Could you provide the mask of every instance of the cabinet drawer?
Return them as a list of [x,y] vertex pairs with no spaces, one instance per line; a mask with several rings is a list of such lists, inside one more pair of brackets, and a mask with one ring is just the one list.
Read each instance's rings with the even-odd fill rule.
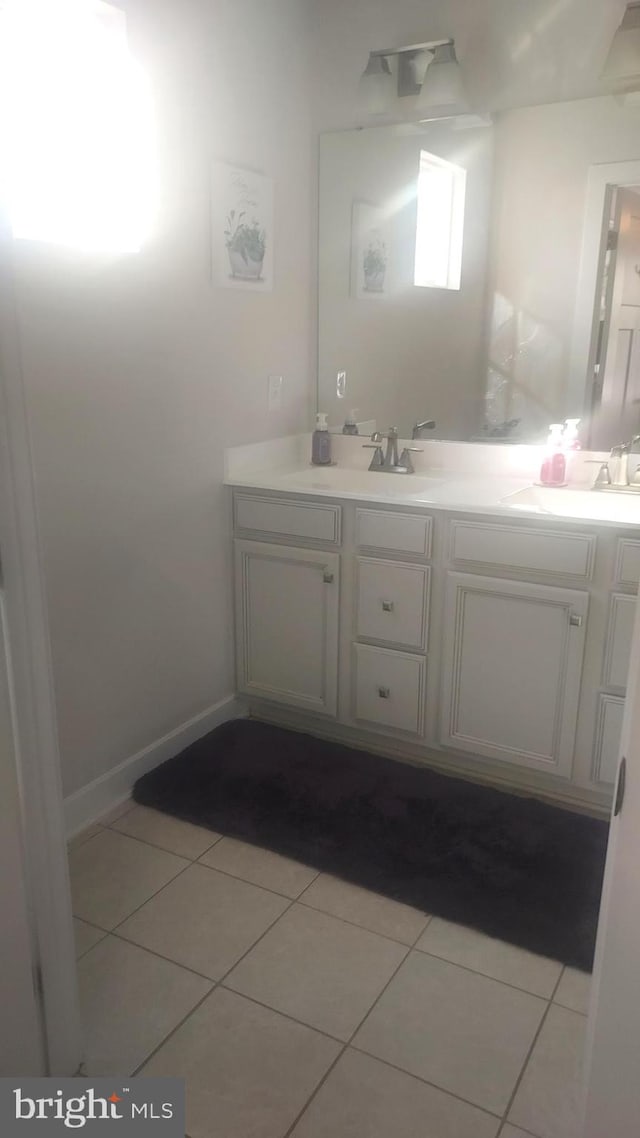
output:
[[618,540],[615,573],[615,585],[637,589],[640,580],[640,540],[622,538]]
[[360,558],[357,564],[357,637],[371,639],[392,645],[426,651],[427,621],[430,569],[424,566],[410,565],[374,559]]
[[234,499],[234,524],[237,532],[273,534],[335,544],[340,544],[341,520],[341,507],[333,504],[303,502],[298,500],[273,498],[254,495],[237,494]]
[[636,604],[636,598],[630,595],[614,594],[611,599],[603,672],[603,686],[625,690],[626,688]]
[[625,702],[623,698],[602,694],[600,697],[596,727],[593,768],[593,779],[597,782],[613,784],[616,778],[620,747],[620,743]]
[[462,521],[451,523],[451,559],[457,562],[550,574],[556,577],[591,578],[596,538],[591,534],[562,532],[508,525],[491,525]]
[[431,552],[431,535],[432,521],[430,517],[404,513],[356,509],[356,541],[358,546],[413,554],[429,557]]
[[366,645],[355,645],[355,717],[360,720],[417,735],[422,734],[426,665],[425,658]]

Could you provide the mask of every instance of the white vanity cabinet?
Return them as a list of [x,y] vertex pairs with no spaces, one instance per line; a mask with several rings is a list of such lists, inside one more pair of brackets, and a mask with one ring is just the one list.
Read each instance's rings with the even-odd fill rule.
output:
[[340,534],[340,507],[307,507],[306,503],[239,494],[235,501],[236,534],[247,529],[281,541],[235,539],[236,660],[238,689],[245,694],[331,717],[337,714],[340,556],[336,551],[285,544],[285,539],[335,543]]
[[257,716],[458,774],[592,808],[607,809],[616,772],[636,593],[640,576],[640,533],[586,522],[475,513],[241,488],[234,492],[236,643],[238,688]]

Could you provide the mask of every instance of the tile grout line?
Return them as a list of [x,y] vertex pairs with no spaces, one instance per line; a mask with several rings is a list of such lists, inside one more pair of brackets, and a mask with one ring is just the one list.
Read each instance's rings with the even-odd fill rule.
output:
[[[416,937],[411,946],[406,946],[406,951],[398,964],[372,1004],[359,1022],[330,1065],[324,1075],[308,1098],[288,1129],[284,1133],[283,1138],[290,1138],[303,1116],[307,1111],[337,1065],[349,1048],[356,1035],[406,961],[412,949],[424,931],[423,929]],[[430,917],[427,925],[432,918]]]
[[115,824],[103,827],[103,829],[120,836],[131,840],[155,850],[169,854],[175,857],[179,857],[190,862],[192,864],[197,864],[199,858],[204,856],[211,849],[220,842],[225,835],[219,835],[209,847],[200,854],[193,858],[183,853],[180,854],[175,851],[148,840],[116,828]]
[[294,1119],[291,1125],[284,1133],[283,1138],[290,1138],[301,1119],[310,1106],[349,1047],[352,1040],[389,985],[395,977],[405,961],[410,949],[409,948],[397,966],[374,1002],[359,1022],[347,1041],[343,1042],[338,1053],[305,1103]]
[[290,1013],[283,1011],[263,1002],[255,997],[230,987],[220,980],[217,985],[221,990],[234,996],[252,1003],[259,1007],[300,1026],[342,1046],[344,1045],[344,1041],[338,1037],[333,1035],[324,1029],[319,1028],[297,1018]]
[[349,1049],[357,1053],[365,1056],[387,1067],[439,1092],[444,1095],[460,1102],[487,1116],[502,1125],[503,1121],[502,1117],[496,1114],[484,1106],[464,1097],[452,1090],[429,1080],[423,1076],[399,1066],[388,1059],[384,1059],[360,1046],[350,1042]]
[[[211,866],[199,859],[193,862],[194,865],[200,865],[204,868],[220,874],[233,880],[240,881],[278,897],[289,901],[295,903],[299,902],[303,894],[317,879],[323,871],[318,870],[312,880],[306,884],[300,894],[292,898],[290,894],[284,893],[270,887],[248,879],[216,866]],[[306,905],[307,909],[313,906]]]
[[[411,950],[415,947],[416,942],[423,934],[433,918],[433,914],[423,914],[426,922],[415,940],[410,943],[406,940],[400,940],[396,937],[378,931],[367,926],[338,915],[330,911],[304,901],[298,898],[298,902],[304,907],[312,911],[323,914],[348,925],[373,934],[391,942],[395,944],[399,944]],[[388,898],[380,894],[375,894],[392,903],[403,904],[400,902],[395,902],[393,898]]]
[[109,932],[114,933],[119,929],[132,917],[140,911],[143,907],[160,893],[170,884],[174,882],[189,869],[192,863],[189,862],[184,866],[172,877],[156,890],[130,913],[108,930]]
[[501,1138],[505,1133],[505,1127],[510,1126],[523,1134],[527,1138],[541,1138],[541,1136],[533,1134],[534,1133],[522,1127],[514,1126],[516,1125],[505,1120],[503,1120],[496,1136],[496,1138]]
[[200,1007],[212,994],[218,986],[217,982],[211,982],[211,987],[193,1006],[171,1030],[143,1059],[127,1077],[133,1078],[138,1076],[142,1069],[175,1034]]
[[118,932],[113,932],[107,934],[122,943],[134,947],[197,977],[206,981],[211,984],[216,984],[220,982],[189,966],[179,962],[154,949],[151,949],[132,940]]
[[[99,832],[107,827],[95,822],[92,827],[87,827],[87,829],[97,827],[96,832],[92,833],[87,833],[83,831],[66,842],[66,849],[67,857],[88,843],[92,838],[96,837]],[[86,833],[86,837],[82,835]]]
[[527,1138],[541,1138],[541,1135],[535,1135],[534,1133],[523,1127],[517,1126],[513,1123],[508,1122],[507,1120],[503,1120],[497,1135],[496,1138],[500,1138],[504,1135],[506,1126],[510,1126],[523,1134]]
[[[564,965],[553,990],[527,1053],[515,1083],[510,1097],[502,1116],[502,1123],[500,1129],[499,1134],[503,1131],[505,1126],[509,1121],[509,1114],[513,1106],[516,1097],[521,1085],[530,1060],[547,1018],[550,1010],[553,1006],[553,999],[559,986],[565,971]],[[516,1125],[514,1122],[509,1125]]]
[[103,935],[88,948],[76,955],[75,961],[77,966],[80,961],[81,960],[108,936],[110,935],[107,931],[100,929],[99,931],[96,926],[92,926]]
[[[562,964],[560,975],[554,983],[551,996],[547,996],[507,981],[470,967],[459,962],[415,946],[411,949],[424,955],[451,965],[472,974],[489,980],[546,1002],[550,1002],[564,971]],[[511,942],[500,942],[509,945]],[[516,950],[520,946],[513,945]],[[457,926],[464,928],[468,926]]]

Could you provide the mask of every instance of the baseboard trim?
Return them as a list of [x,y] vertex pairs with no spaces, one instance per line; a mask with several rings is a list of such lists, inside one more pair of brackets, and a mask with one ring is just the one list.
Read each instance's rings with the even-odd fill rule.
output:
[[66,834],[68,840],[97,820],[105,813],[129,798],[134,784],[140,776],[178,754],[185,748],[224,722],[234,719],[246,717],[248,713],[245,705],[238,697],[230,695],[202,712],[116,766],[64,800],[64,814]]

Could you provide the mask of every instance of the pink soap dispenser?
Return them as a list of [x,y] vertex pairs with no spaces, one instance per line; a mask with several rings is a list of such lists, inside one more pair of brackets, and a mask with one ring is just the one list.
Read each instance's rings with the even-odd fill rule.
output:
[[566,460],[564,449],[563,432],[564,424],[550,424],[549,434],[540,472],[540,484],[547,486],[561,486],[566,485]]

